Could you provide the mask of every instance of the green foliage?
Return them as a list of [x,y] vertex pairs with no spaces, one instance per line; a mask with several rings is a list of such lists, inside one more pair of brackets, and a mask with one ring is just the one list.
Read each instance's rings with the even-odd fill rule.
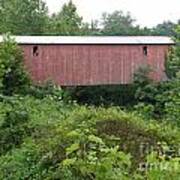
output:
[[60,101],[63,99],[64,101],[68,101],[69,98],[67,93],[65,92],[67,91],[63,91],[61,87],[59,86],[54,85],[51,81],[47,82],[43,85],[33,85],[28,88],[24,93],[25,96],[27,94],[39,99],[41,99],[45,98],[50,97],[55,100]]
[[103,35],[99,27],[99,21],[95,20],[94,22],[92,19],[91,23],[82,23],[80,35],[93,36],[99,36]]
[[134,83],[138,85],[136,86],[144,86],[152,82],[152,81],[149,76],[149,75],[152,70],[149,66],[145,65],[144,66],[140,66],[137,70],[134,75]]
[[171,50],[166,60],[166,65],[165,63],[166,67],[166,73],[169,78],[171,78],[175,77],[177,72],[179,71],[180,67],[180,55],[178,58],[177,54],[176,56],[177,50],[174,46],[172,49],[171,47]]
[[23,62],[23,55],[20,49],[17,45],[14,40],[12,40],[9,36],[5,36],[4,39],[3,43],[0,46],[1,46],[0,51],[0,88],[2,93],[7,95],[11,95],[15,93],[18,93],[24,90],[29,85],[30,81],[26,72],[24,69]]
[[122,106],[129,106],[135,103],[134,94],[134,89],[133,85],[115,85],[107,86],[103,85],[105,86],[95,86],[79,87],[69,90],[69,95],[75,100],[79,103],[82,104],[94,105],[98,106],[100,105],[109,106],[113,105]]
[[0,34],[9,32],[13,34],[23,35],[42,34],[45,30],[47,22],[47,8],[44,2],[40,0],[30,0],[32,1],[26,0],[1,0],[0,3]]
[[[144,175],[138,172],[138,164],[146,161],[146,156],[151,154],[149,151],[141,151],[141,145],[145,145],[155,149],[159,146],[157,142],[166,142],[169,146],[173,146],[177,153],[180,136],[178,128],[163,123],[161,124],[154,121],[145,122],[132,113],[126,113],[118,108],[98,108],[79,106],[75,104],[70,106],[55,100],[50,97],[39,99],[29,96],[24,97],[4,97],[3,102],[0,102],[1,111],[0,118],[0,124],[9,123],[12,129],[17,129],[16,132],[21,132],[18,127],[29,127],[24,129],[25,135],[21,136],[21,142],[17,145],[12,144],[11,151],[4,151],[0,158],[0,179],[66,179],[70,180],[93,179],[110,179],[114,180],[123,179],[129,179],[139,177],[143,179]],[[153,175],[148,175],[148,177],[153,177]]]
[[102,14],[102,19],[98,21],[99,20],[93,20],[91,23],[83,22],[83,18],[77,13],[77,9],[75,5],[71,0],[67,3],[63,5],[62,9],[57,13],[52,14],[54,15],[49,15],[48,10],[46,3],[42,0],[0,0],[0,34],[9,32],[16,35],[40,35],[44,34],[51,35],[159,35],[178,36],[174,29],[179,22],[177,24],[170,21],[163,22],[152,28],[146,27],[142,28],[138,25],[134,25],[135,20],[129,13],[125,13],[121,11],[116,10],[110,14],[106,13]]
[[152,71],[150,67],[148,66],[141,66],[143,67],[139,67],[139,69],[135,72],[134,77],[134,83],[133,81],[136,90],[135,93],[135,97],[137,100],[138,101],[152,103],[154,103],[154,97],[157,92],[157,86],[150,77],[150,72]]
[[167,120],[178,125],[179,125],[180,119],[180,111],[179,113],[180,105],[180,93],[179,95],[180,89],[179,78],[166,82],[162,82],[158,84],[151,84],[151,83],[147,85],[142,88],[138,88],[136,92],[136,98],[138,97],[140,101],[137,105],[134,106],[135,110],[143,116],[144,116],[144,119],[148,119],[155,118],[159,120]]
[[152,35],[156,35],[167,36],[175,36],[176,34],[175,30],[176,24],[170,21],[165,21],[160,24],[156,25],[157,26],[153,28],[152,31]]
[[168,57],[167,56],[166,65],[166,72],[169,78],[171,79],[176,77],[177,73],[179,73],[180,71],[180,49],[179,45],[180,41],[180,26],[177,26],[176,33],[177,33],[177,37],[176,40],[177,46],[176,46],[172,48],[171,49],[171,50]]
[[[146,119],[154,118],[159,119],[167,120],[172,122],[179,126],[180,118],[180,93],[179,95],[180,89],[180,71],[179,73],[180,65],[180,55],[179,46],[177,46],[172,49],[166,62],[166,71],[169,78],[169,80],[165,82],[156,83],[149,79],[149,70],[145,68],[139,70],[135,75],[134,81],[135,87],[135,98],[140,102],[139,104],[135,106],[136,111],[142,115]],[[178,26],[176,31],[177,35],[180,33],[179,28]],[[179,42],[178,35],[177,37],[177,42]]]
[[29,133],[30,133],[30,129],[27,127],[27,123],[29,119],[29,117],[28,112],[24,109],[18,107],[16,103],[15,105],[14,103],[15,107],[5,113],[4,119],[0,127],[0,154],[6,153],[7,152],[13,148],[20,145],[22,142],[24,137]]
[[[0,100],[0,179],[8,180],[31,179],[38,179],[89,180],[150,179],[150,180],[163,179],[168,180],[169,176],[174,180],[179,179],[180,175],[179,158],[180,132],[179,130],[180,124],[180,100],[179,47],[174,48],[167,61],[167,69],[170,73],[168,82],[154,83],[149,77],[151,70],[147,67],[140,68],[135,75],[134,80],[134,84],[123,86],[80,87],[67,91],[50,83],[40,86],[32,86],[27,75],[24,71],[22,53],[17,46],[16,43],[7,36],[1,45],[0,54],[0,87],[1,91]],[[45,31],[46,33],[55,34],[71,35],[84,34],[110,35],[147,33],[152,34],[151,29],[144,28],[143,33],[140,28],[133,26],[133,20],[129,14],[124,15],[122,12],[117,11],[111,14],[105,14],[103,22],[104,28],[101,33],[98,29],[97,22],[92,22],[91,25],[82,23],[82,18],[77,14],[75,5],[71,1],[64,5],[61,11],[57,14],[49,18],[49,26]],[[45,23],[47,19],[45,4],[38,0],[31,1],[9,0],[7,1],[0,1],[0,32],[10,31],[16,34],[31,34],[44,32]],[[179,42],[179,25],[176,31],[177,42]],[[81,106],[71,100],[77,100],[78,102],[87,105]],[[102,105],[105,107],[93,107],[88,105]],[[123,106],[124,111],[118,107],[112,105]],[[160,32],[165,26],[159,26]],[[167,32],[171,31],[171,27],[169,27]],[[136,104],[133,110],[131,106]],[[159,121],[151,120],[154,118]]]
[[40,160],[39,158],[40,156],[38,148],[39,148],[32,140],[28,139],[23,144],[22,142],[21,149],[13,149],[13,154],[11,155],[10,153],[5,155],[1,156],[0,161],[1,164],[0,169],[1,169],[0,174],[0,179],[9,180],[14,179],[12,180],[29,179],[42,179],[39,173],[41,169],[39,169],[38,162]]
[[152,118],[153,116],[154,118],[155,107],[151,104],[147,104],[140,102],[142,103],[138,103],[138,104],[134,106],[134,111],[136,112],[137,110],[137,112],[143,119],[148,120]]
[[[93,135],[88,135],[85,140],[86,140],[84,145],[81,142],[73,144],[68,148],[66,149],[66,153],[67,157],[66,158],[62,163],[62,167],[60,167],[61,170],[70,169],[71,172],[78,175],[80,173],[82,177],[85,177],[82,179],[94,179],[94,178],[98,180],[105,179],[110,180],[108,179],[113,179],[113,180],[117,179],[126,178],[128,177],[128,171],[131,165],[130,156],[118,150],[119,149],[118,147],[114,147],[110,148],[104,143],[102,139]],[[81,143],[82,149],[80,146]]]
[[103,34],[108,35],[129,35],[133,34],[136,28],[133,26],[134,20],[129,13],[127,14],[125,14],[121,11],[116,11],[111,14],[105,13],[102,15],[102,19],[103,31],[102,29]]
[[68,1],[70,2],[68,4],[64,4],[61,11],[57,14],[55,14],[51,17],[50,30],[51,33],[61,35],[75,35],[79,33],[80,35],[80,30],[82,23],[82,18],[77,14],[77,10],[75,5],[74,5],[72,1]]
[[180,124],[180,77],[176,77],[178,78],[174,80],[170,83],[170,88],[172,88],[168,91],[166,91],[162,94],[162,98],[163,96],[165,100],[164,99],[165,104],[165,108],[164,110],[166,114],[165,115],[167,120],[169,120],[173,122],[176,122],[179,126]]
[[180,166],[179,160],[180,161],[179,157],[171,157],[167,159],[167,157],[162,152],[162,155],[158,155],[157,152],[153,152],[147,156],[147,161],[145,165],[146,169],[145,172],[145,176],[147,179],[154,180],[161,179],[165,180],[169,180],[169,177],[174,180],[178,180],[180,175],[180,170],[179,172]]

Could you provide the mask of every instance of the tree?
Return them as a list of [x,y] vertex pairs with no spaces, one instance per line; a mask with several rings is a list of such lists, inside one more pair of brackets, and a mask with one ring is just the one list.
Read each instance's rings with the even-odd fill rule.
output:
[[176,24],[170,21],[165,21],[161,24],[159,24],[154,28],[152,30],[152,34],[155,35],[172,36],[174,36],[176,34],[174,30],[175,30]]
[[63,35],[74,35],[79,34],[82,23],[82,17],[81,17],[78,15],[76,6],[74,5],[72,1],[68,1],[70,2],[68,4],[64,4],[60,12],[56,14],[53,14],[50,21],[51,21],[51,23],[50,32],[54,34]]
[[5,33],[9,32],[16,35],[24,35],[41,34],[45,31],[47,20],[47,8],[45,4],[42,0],[0,0],[0,33]]
[[131,16],[129,13],[125,14],[121,11],[116,11],[111,14],[105,13],[103,13],[102,18],[102,24],[103,28],[102,30],[103,34],[108,35],[131,35],[138,34],[139,32],[139,26],[135,27],[133,24],[135,21]]
[[11,95],[19,92],[25,90],[26,86],[30,84],[30,80],[25,70],[24,71],[23,60],[23,56],[22,52],[15,42],[15,41],[10,38],[9,36],[5,36],[4,39],[3,43],[0,46],[0,89],[4,95]]
[[98,23],[98,20],[92,20],[91,23],[82,23],[82,25],[80,31],[80,35],[85,35],[90,36],[97,35],[95,36],[102,35],[102,33],[99,28],[98,25],[99,21]]

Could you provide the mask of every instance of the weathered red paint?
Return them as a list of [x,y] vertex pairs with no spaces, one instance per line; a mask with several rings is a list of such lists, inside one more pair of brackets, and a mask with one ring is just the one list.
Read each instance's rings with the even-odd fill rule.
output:
[[[62,45],[38,45],[38,56],[33,56],[33,45],[21,45],[24,51],[25,60],[25,64],[32,78],[35,83],[42,83],[48,80],[51,80],[58,84],[62,86],[94,85],[123,84],[127,84],[132,82],[134,73],[138,68],[138,67],[143,65],[148,64],[153,68],[153,72],[151,75],[155,80],[159,81],[165,79],[164,65],[165,59],[168,49],[168,45],[66,45],[60,44]],[[147,46],[147,50],[148,52],[147,56],[143,54],[143,46]]]

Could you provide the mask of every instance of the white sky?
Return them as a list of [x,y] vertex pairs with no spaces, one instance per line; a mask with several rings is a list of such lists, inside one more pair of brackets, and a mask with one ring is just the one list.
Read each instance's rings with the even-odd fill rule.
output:
[[[84,21],[89,22],[93,19],[100,19],[103,12],[108,12],[110,13],[116,10],[121,10],[124,12],[130,12],[133,18],[134,18],[138,21],[136,23],[142,26],[146,26],[150,27],[154,26],[159,23],[162,23],[163,20],[170,20],[176,23],[177,19],[180,19],[180,0],[73,0],[73,3],[76,4],[78,12],[81,16],[83,16]],[[56,12],[59,11],[63,4],[64,3],[70,1],[68,0],[45,0],[49,8],[50,13]]]

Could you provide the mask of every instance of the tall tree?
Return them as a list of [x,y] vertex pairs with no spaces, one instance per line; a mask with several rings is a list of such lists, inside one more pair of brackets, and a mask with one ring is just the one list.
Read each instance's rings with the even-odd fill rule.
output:
[[17,35],[41,34],[45,31],[47,19],[47,8],[45,4],[42,0],[0,0],[0,33],[12,32],[11,33]]
[[159,24],[154,28],[152,30],[152,34],[155,35],[161,35],[170,36],[174,36],[176,34],[175,30],[176,24],[170,21],[164,21],[163,23]]
[[133,35],[139,33],[139,27],[134,27],[133,23],[136,21],[131,17],[131,15],[129,13],[125,14],[121,11],[116,11],[111,14],[105,13],[103,13],[102,18],[102,25],[103,29],[102,30],[103,34],[108,35]]
[[51,19],[52,22],[51,23],[50,32],[52,32],[56,34],[63,35],[74,35],[79,34],[81,28],[82,22],[82,17],[81,17],[78,15],[76,6],[74,5],[72,1],[70,1],[66,4],[64,4],[60,12],[56,14],[53,15]]

